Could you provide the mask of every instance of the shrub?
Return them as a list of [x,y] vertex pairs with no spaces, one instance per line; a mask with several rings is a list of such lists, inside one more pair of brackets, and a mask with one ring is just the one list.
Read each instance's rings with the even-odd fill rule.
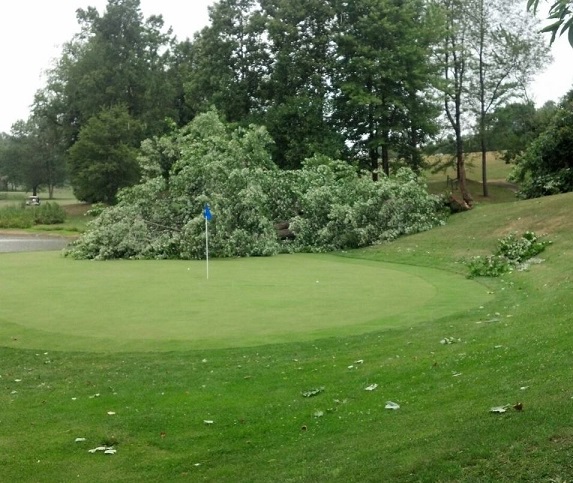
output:
[[34,214],[32,209],[27,209],[17,206],[10,207],[5,207],[0,210],[0,228],[13,228],[20,229],[29,228],[34,225]]
[[534,233],[529,231],[518,237],[514,233],[498,240],[498,248],[494,254],[484,257],[477,256],[468,262],[469,273],[469,277],[483,276],[496,277],[508,272],[522,265],[533,257],[544,251],[547,245],[551,244],[552,241],[542,240]]
[[34,220],[35,224],[41,224],[50,225],[54,224],[63,223],[66,219],[66,212],[58,203],[48,202],[33,208],[32,210],[34,214]]
[[573,191],[573,89],[563,99],[545,131],[541,133],[518,159],[518,163],[512,172],[510,179],[518,182],[522,186],[518,194],[521,198],[531,198]]

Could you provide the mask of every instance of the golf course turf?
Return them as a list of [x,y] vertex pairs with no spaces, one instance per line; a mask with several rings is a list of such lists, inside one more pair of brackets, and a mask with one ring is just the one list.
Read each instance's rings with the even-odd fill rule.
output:
[[2,254],[0,335],[14,347],[90,351],[158,351],[239,347],[308,340],[324,337],[357,334],[393,327],[409,326],[474,308],[492,298],[481,284],[468,280],[457,274],[436,269],[352,259],[331,255],[286,255],[268,258],[210,260],[210,276],[207,280],[205,261],[77,261],[65,258],[58,252]]
[[[205,279],[205,262],[155,261],[84,262],[67,259],[57,252],[0,254],[0,423],[0,481],[21,482],[89,481],[93,483],[151,481],[378,483],[383,482],[567,482],[573,476],[573,440],[571,371],[573,324],[573,194],[494,205],[478,205],[471,211],[452,216],[445,226],[379,246],[329,255],[301,255],[235,260],[211,260],[209,281]],[[466,280],[468,259],[493,253],[500,237],[527,231],[543,234],[552,243],[542,255],[543,262],[493,278]],[[199,309],[205,315],[203,339],[186,327],[199,320]],[[334,293],[319,304],[318,293],[326,287]],[[316,309],[331,310],[320,327]],[[260,311],[265,333],[251,320]],[[223,323],[212,322],[222,310],[229,316]],[[399,301],[402,312],[383,312]],[[95,449],[113,447],[114,455]],[[390,400],[401,408],[385,409]],[[167,330],[179,333],[174,341]],[[229,333],[231,322],[239,329]]]

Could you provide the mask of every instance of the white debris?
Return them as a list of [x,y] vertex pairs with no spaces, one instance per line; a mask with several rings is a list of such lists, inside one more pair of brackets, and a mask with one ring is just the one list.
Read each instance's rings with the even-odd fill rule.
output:
[[91,449],[89,449],[88,452],[93,453],[95,453],[99,451],[105,451],[111,448],[109,448],[105,446],[101,446]]
[[75,439],[75,442],[85,442],[86,440],[86,438],[80,437],[79,437]]
[[500,406],[492,407],[490,410],[491,413],[505,413],[510,406],[511,405],[507,405],[503,406]]
[[441,338],[440,343],[444,345],[451,344],[458,342],[461,342],[461,339],[457,339],[453,337],[446,337],[442,339]]
[[376,388],[377,390],[378,384],[374,383],[375,384],[372,384],[366,387],[365,390],[370,391],[374,391]]
[[205,423],[203,424],[210,425],[214,424],[214,421],[212,420],[204,420],[203,422]]
[[400,405],[396,403],[391,401],[387,401],[385,407],[385,409],[396,410],[400,409]]

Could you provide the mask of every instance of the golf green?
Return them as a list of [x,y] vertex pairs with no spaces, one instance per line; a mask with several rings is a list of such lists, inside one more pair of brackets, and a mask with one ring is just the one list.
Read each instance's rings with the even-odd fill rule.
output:
[[247,346],[305,340],[336,335],[356,334],[398,326],[410,326],[474,308],[491,298],[482,285],[452,273],[434,269],[351,259],[329,255],[285,255],[267,258],[219,259],[210,261],[208,280],[205,261],[77,261],[65,258],[58,252],[0,254],[0,345],[49,350],[112,351],[156,351]]

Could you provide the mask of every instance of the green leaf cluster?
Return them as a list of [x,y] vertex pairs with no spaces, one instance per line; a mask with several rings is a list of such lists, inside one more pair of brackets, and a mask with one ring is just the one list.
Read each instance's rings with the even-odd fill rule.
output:
[[[204,204],[209,203],[214,218],[208,223],[210,255],[217,257],[267,256],[290,251],[324,251],[365,246],[428,229],[444,221],[441,199],[428,194],[423,183],[412,171],[404,169],[395,177],[383,179],[377,183],[345,162],[321,156],[308,159],[300,171],[281,171],[272,161],[270,151],[272,141],[264,127],[232,128],[222,122],[214,110],[199,116],[187,126],[162,138],[148,142],[139,161],[145,178],[142,183],[120,191],[116,205],[106,209],[90,223],[88,232],[68,248],[67,255],[77,258],[109,259],[114,258],[204,258],[206,249],[206,223],[202,215]],[[295,240],[283,241],[278,238],[275,223],[290,222]]]
[[527,231],[519,237],[514,234],[510,234],[503,238],[498,240],[498,246],[496,251],[493,255],[489,255],[485,257],[477,256],[470,260],[468,264],[470,278],[481,276],[496,277],[511,271],[520,266],[543,251],[552,241],[544,240],[533,232]]
[[573,91],[570,91],[562,101],[545,130],[529,145],[522,156],[518,157],[518,163],[511,175],[511,179],[519,182],[521,187],[519,195],[524,198],[532,198],[566,192],[573,191]]

